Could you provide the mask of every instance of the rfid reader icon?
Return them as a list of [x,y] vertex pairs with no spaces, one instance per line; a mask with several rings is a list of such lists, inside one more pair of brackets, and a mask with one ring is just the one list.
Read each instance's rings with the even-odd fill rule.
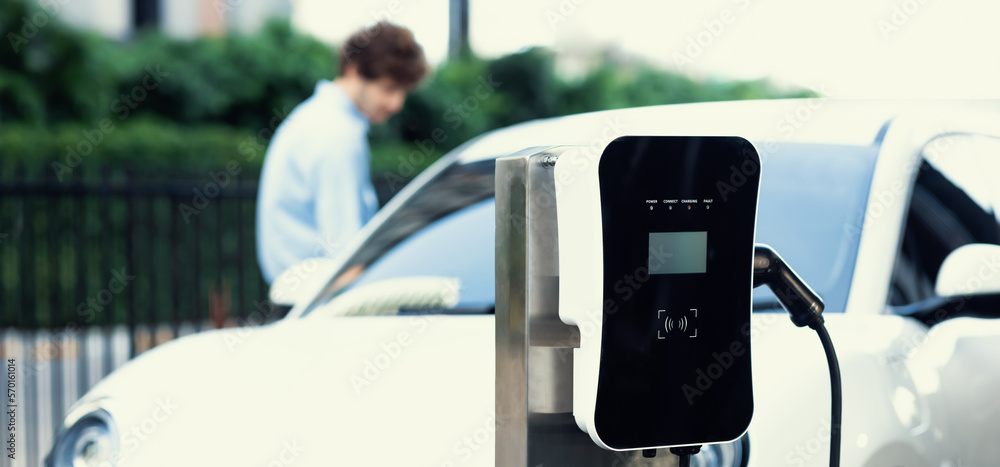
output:
[[696,338],[698,334],[697,324],[698,308],[691,308],[678,313],[669,313],[664,309],[657,310],[657,318],[660,325],[657,334],[657,340],[663,340],[669,335],[685,336],[689,338]]

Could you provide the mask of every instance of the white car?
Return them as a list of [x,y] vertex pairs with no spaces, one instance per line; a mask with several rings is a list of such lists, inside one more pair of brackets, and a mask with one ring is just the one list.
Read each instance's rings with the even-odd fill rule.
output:
[[[494,412],[494,159],[527,147],[574,144],[601,146],[620,135],[739,135],[755,143],[763,162],[756,242],[771,244],[825,298],[825,317],[840,359],[844,393],[842,463],[846,466],[975,466],[1000,464],[1000,320],[1000,262],[1000,230],[995,212],[1000,203],[1000,115],[995,110],[926,102],[898,103],[844,102],[820,99],[710,103],[615,110],[530,122],[488,133],[450,152],[392,199],[339,257],[329,262],[308,261],[286,272],[271,297],[295,305],[287,317],[271,325],[206,332],[186,337],[147,352],[106,378],[72,407],[46,461],[47,466],[116,465],[416,465],[439,466],[494,465],[496,431],[504,428]],[[827,466],[830,390],[823,350],[813,333],[794,327],[768,291],[755,290],[752,325],[755,409],[746,449],[725,458],[709,448],[692,465]]]

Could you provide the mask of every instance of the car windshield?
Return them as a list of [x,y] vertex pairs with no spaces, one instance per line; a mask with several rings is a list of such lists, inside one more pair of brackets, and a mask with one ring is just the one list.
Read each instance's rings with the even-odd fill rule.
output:
[[[782,144],[777,151],[764,157],[759,199],[755,242],[771,245],[824,300],[828,312],[844,312],[857,256],[858,248],[877,151],[876,147],[792,144]],[[775,308],[777,300],[766,287],[754,290],[754,309]]]
[[[842,312],[846,305],[875,158],[876,147],[782,144],[775,151],[762,155],[763,169],[757,220],[756,242],[773,246],[824,299],[829,312]],[[344,270],[361,265],[363,271],[345,287],[326,290],[323,302],[346,290],[387,279],[420,276],[456,277],[460,282],[458,311],[491,312],[494,302],[494,160],[465,163],[455,163],[439,173],[411,196],[370,236],[347,262]],[[754,290],[755,310],[768,310],[778,307],[775,297],[767,289]]]

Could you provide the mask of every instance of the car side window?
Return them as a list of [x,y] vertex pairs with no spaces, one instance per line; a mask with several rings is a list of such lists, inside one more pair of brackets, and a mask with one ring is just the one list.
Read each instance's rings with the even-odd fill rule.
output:
[[1000,230],[996,209],[1000,202],[995,184],[989,181],[991,170],[997,168],[1000,155],[1000,139],[974,135],[948,135],[933,140],[925,146],[921,166],[916,179],[904,228],[902,245],[894,268],[889,299],[889,306],[907,305],[934,296],[934,286],[940,266],[949,253],[962,246],[972,243],[987,243],[1000,244]]
[[1000,202],[995,183],[991,182],[993,171],[1000,168],[1000,138],[995,138],[977,135],[949,135],[932,140],[924,149],[924,160],[968,195],[970,199],[985,211],[996,212],[995,208]]

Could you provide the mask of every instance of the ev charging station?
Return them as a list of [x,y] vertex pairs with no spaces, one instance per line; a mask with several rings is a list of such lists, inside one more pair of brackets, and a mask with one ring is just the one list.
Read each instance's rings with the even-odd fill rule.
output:
[[[527,149],[496,161],[496,466],[537,466],[676,465],[676,453],[684,466],[701,446],[728,443],[728,450],[712,454],[746,459],[746,434],[753,416],[752,369],[749,330],[753,286],[768,284],[799,326],[812,326],[823,338],[822,301],[769,247],[753,244],[761,162],[752,144],[740,137],[624,136],[601,148],[566,146]],[[831,380],[836,379],[834,425],[839,428],[839,372],[833,375],[835,356],[827,334],[823,344],[831,361]],[[709,390],[698,389],[694,379],[713,367]],[[751,174],[738,188],[727,183],[734,169]]]

